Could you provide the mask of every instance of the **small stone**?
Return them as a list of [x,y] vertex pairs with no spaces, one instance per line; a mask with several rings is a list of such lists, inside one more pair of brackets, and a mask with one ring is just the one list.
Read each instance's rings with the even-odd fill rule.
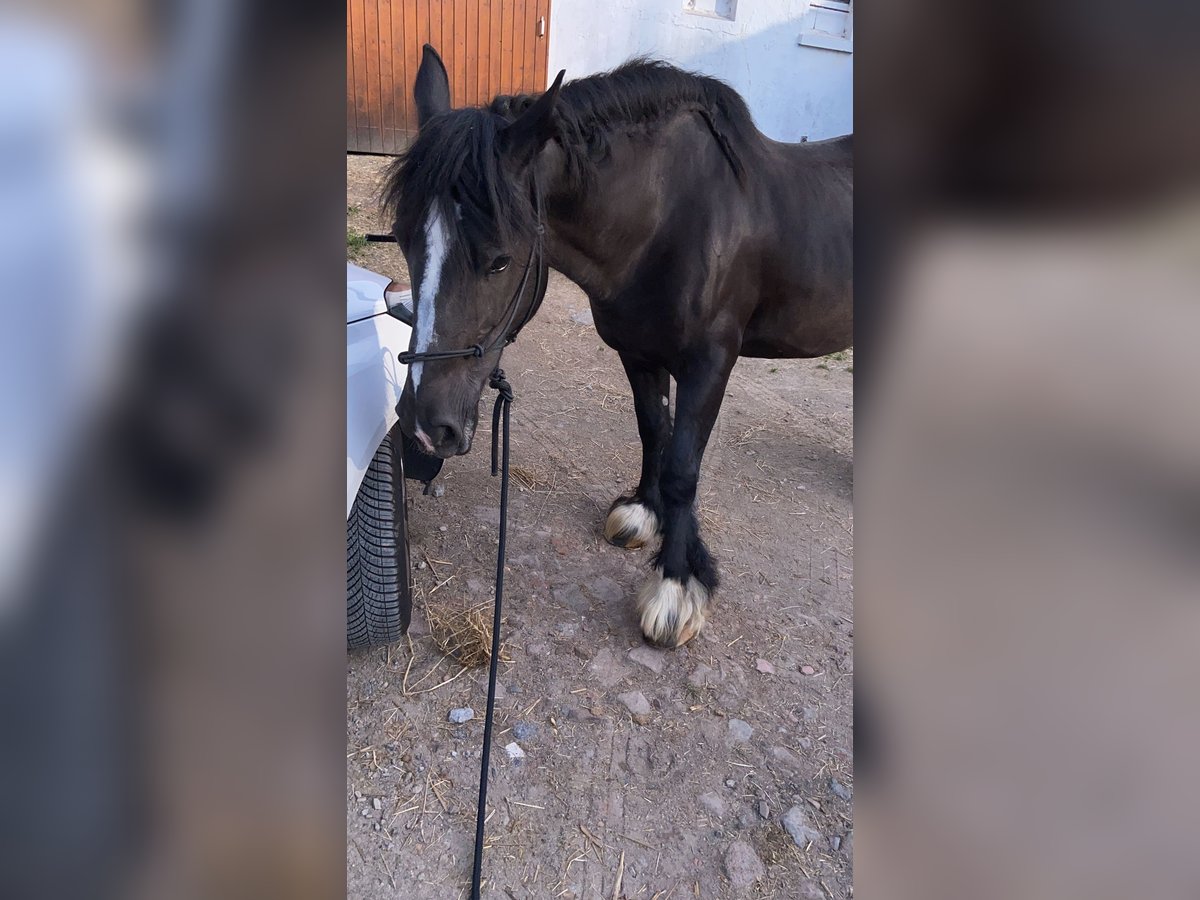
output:
[[455,724],[462,724],[470,720],[474,717],[473,709],[468,706],[463,708],[457,708],[449,710],[448,720]]
[[695,687],[702,687],[714,684],[718,681],[716,674],[712,668],[703,663],[698,665],[688,677],[688,683]]
[[361,811],[361,815],[365,817],[370,816],[372,812],[372,810],[368,808],[365,808]]
[[444,496],[445,492],[445,485],[441,483],[433,485],[432,492],[432,496],[436,498],[440,498]]
[[448,526],[444,525],[440,525],[438,531],[444,533],[448,531]]
[[452,758],[456,758],[458,756],[458,752],[456,750],[452,750],[451,752],[451,756]]
[[539,730],[536,724],[524,722],[519,722],[514,725],[513,731],[514,737],[519,741],[526,741],[535,737]]
[[736,783],[733,778],[728,778],[730,779],[726,779],[724,783],[726,787],[731,789],[735,787]]
[[851,794],[849,790],[836,779],[832,779],[830,785],[832,792],[841,799],[848,801],[851,799]]
[[731,844],[725,855],[725,870],[734,889],[740,892],[747,890],[766,876],[765,866],[753,849],[748,843],[738,840]]
[[842,839],[840,835],[832,835],[829,840],[831,848],[834,852],[840,850]]
[[382,806],[381,798],[376,797],[371,800],[373,809],[377,811],[381,810]]
[[810,676],[815,674],[815,670],[812,666],[808,665],[803,665],[800,670],[804,675],[810,675]]
[[357,800],[361,800],[363,799],[363,795],[361,791],[355,790],[354,795]]
[[729,719],[728,724],[729,734],[735,742],[744,743],[750,740],[753,733],[753,729],[749,724],[742,720],[738,719]]
[[764,799],[757,802],[757,812],[760,817],[765,820],[769,819],[770,813],[769,805]]
[[596,599],[603,603],[612,604],[621,602],[625,595],[625,589],[616,581],[606,576],[600,576],[588,582],[588,590]]
[[627,671],[626,667],[620,664],[610,649],[606,648],[598,651],[587,669],[589,676],[602,687],[611,687],[624,678]]
[[765,674],[775,674],[775,668],[769,661],[760,658],[756,662],[756,668],[758,672]]
[[641,692],[634,691],[618,695],[618,700],[627,707],[636,722],[643,725],[647,721],[652,710],[648,701]]
[[523,759],[526,755],[522,748],[514,741],[505,746],[505,750],[510,760],[516,760]]
[[416,568],[419,570],[423,570],[427,568],[427,564],[424,560],[417,562]]
[[707,792],[700,795],[698,799],[701,806],[713,815],[719,818],[725,816],[726,808],[724,800],[717,794],[713,792]]
[[574,311],[570,313],[569,318],[573,323],[586,326],[594,324],[593,314],[590,308],[579,311]]
[[657,650],[643,644],[629,651],[629,658],[646,667],[657,674],[661,674],[665,655],[665,651]]
[[820,842],[822,837],[821,833],[811,827],[804,809],[798,805],[793,807],[783,816],[782,823],[785,829],[799,848],[803,849],[811,843]]

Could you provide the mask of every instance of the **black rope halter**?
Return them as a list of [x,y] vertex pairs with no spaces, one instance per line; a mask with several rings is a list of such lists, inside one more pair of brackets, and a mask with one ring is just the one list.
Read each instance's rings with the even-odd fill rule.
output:
[[[492,640],[476,819],[471,900],[480,900],[488,775],[492,738],[500,637],[506,547],[510,444],[510,408],[515,395],[499,364],[505,347],[513,342],[520,331],[535,315],[543,299],[545,287],[543,275],[544,245],[541,198],[535,173],[532,184],[536,221],[534,238],[525,270],[511,301],[503,323],[495,338],[485,349],[483,341],[465,349],[431,351],[420,353],[409,351],[399,354],[398,360],[403,364],[470,357],[480,358],[499,348],[500,355],[489,379],[489,386],[497,391],[492,420],[491,475],[501,475],[500,514]],[[534,291],[527,311],[515,328],[511,327],[522,304],[531,271],[535,272]],[[500,438],[503,435],[501,456]]]

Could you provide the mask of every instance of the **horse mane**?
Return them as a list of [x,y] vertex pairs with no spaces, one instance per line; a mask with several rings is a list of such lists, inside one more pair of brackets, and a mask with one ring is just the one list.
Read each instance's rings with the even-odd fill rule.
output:
[[[609,71],[565,83],[555,108],[558,141],[567,155],[568,175],[575,186],[584,191],[591,186],[596,164],[608,157],[610,135],[630,126],[649,127],[686,110],[701,115],[740,181],[744,173],[743,157],[762,141],[745,101],[731,86],[716,78],[686,71],[666,62],[646,57],[636,57]],[[510,121],[522,113],[537,99],[537,95],[498,96],[488,108]]]
[[[521,185],[513,184],[499,163],[499,133],[534,103],[538,95],[497,96],[487,107],[452,110],[427,122],[410,148],[393,163],[386,175],[381,197],[384,211],[396,225],[398,234],[411,235],[433,203],[451,199],[459,209],[442,211],[447,222],[457,221],[471,247],[503,241],[514,235],[528,235],[535,226],[532,203]],[[663,61],[638,56],[612,70],[565,83],[555,107],[556,139],[566,154],[569,183],[578,191],[587,192],[594,183],[597,165],[609,156],[611,135],[629,127],[648,128],[687,110],[702,117],[739,181],[745,174],[744,157],[762,142],[743,97],[721,80],[683,70]]]

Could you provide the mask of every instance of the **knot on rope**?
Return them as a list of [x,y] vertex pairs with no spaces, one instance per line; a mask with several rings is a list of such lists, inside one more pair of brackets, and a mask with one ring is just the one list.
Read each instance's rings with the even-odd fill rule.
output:
[[499,392],[498,400],[503,400],[510,403],[513,401],[514,397],[511,385],[507,380],[504,371],[498,368],[491,373],[489,386]]
[[492,372],[489,383],[491,387],[498,392],[496,401],[493,408],[492,427],[492,442],[491,473],[494,477],[499,474],[499,444],[501,433],[500,424],[502,411],[504,415],[504,429],[505,457],[507,457],[509,418],[508,413],[509,407],[514,398],[512,388],[506,378],[502,369],[497,368]]

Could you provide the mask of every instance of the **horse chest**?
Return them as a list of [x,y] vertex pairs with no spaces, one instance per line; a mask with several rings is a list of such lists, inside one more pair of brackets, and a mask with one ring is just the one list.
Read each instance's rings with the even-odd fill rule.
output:
[[643,358],[660,360],[673,354],[677,348],[671,318],[661,309],[650,303],[638,303],[627,298],[623,300],[612,299],[591,301],[595,326],[602,340],[609,346],[618,352],[636,355]]

